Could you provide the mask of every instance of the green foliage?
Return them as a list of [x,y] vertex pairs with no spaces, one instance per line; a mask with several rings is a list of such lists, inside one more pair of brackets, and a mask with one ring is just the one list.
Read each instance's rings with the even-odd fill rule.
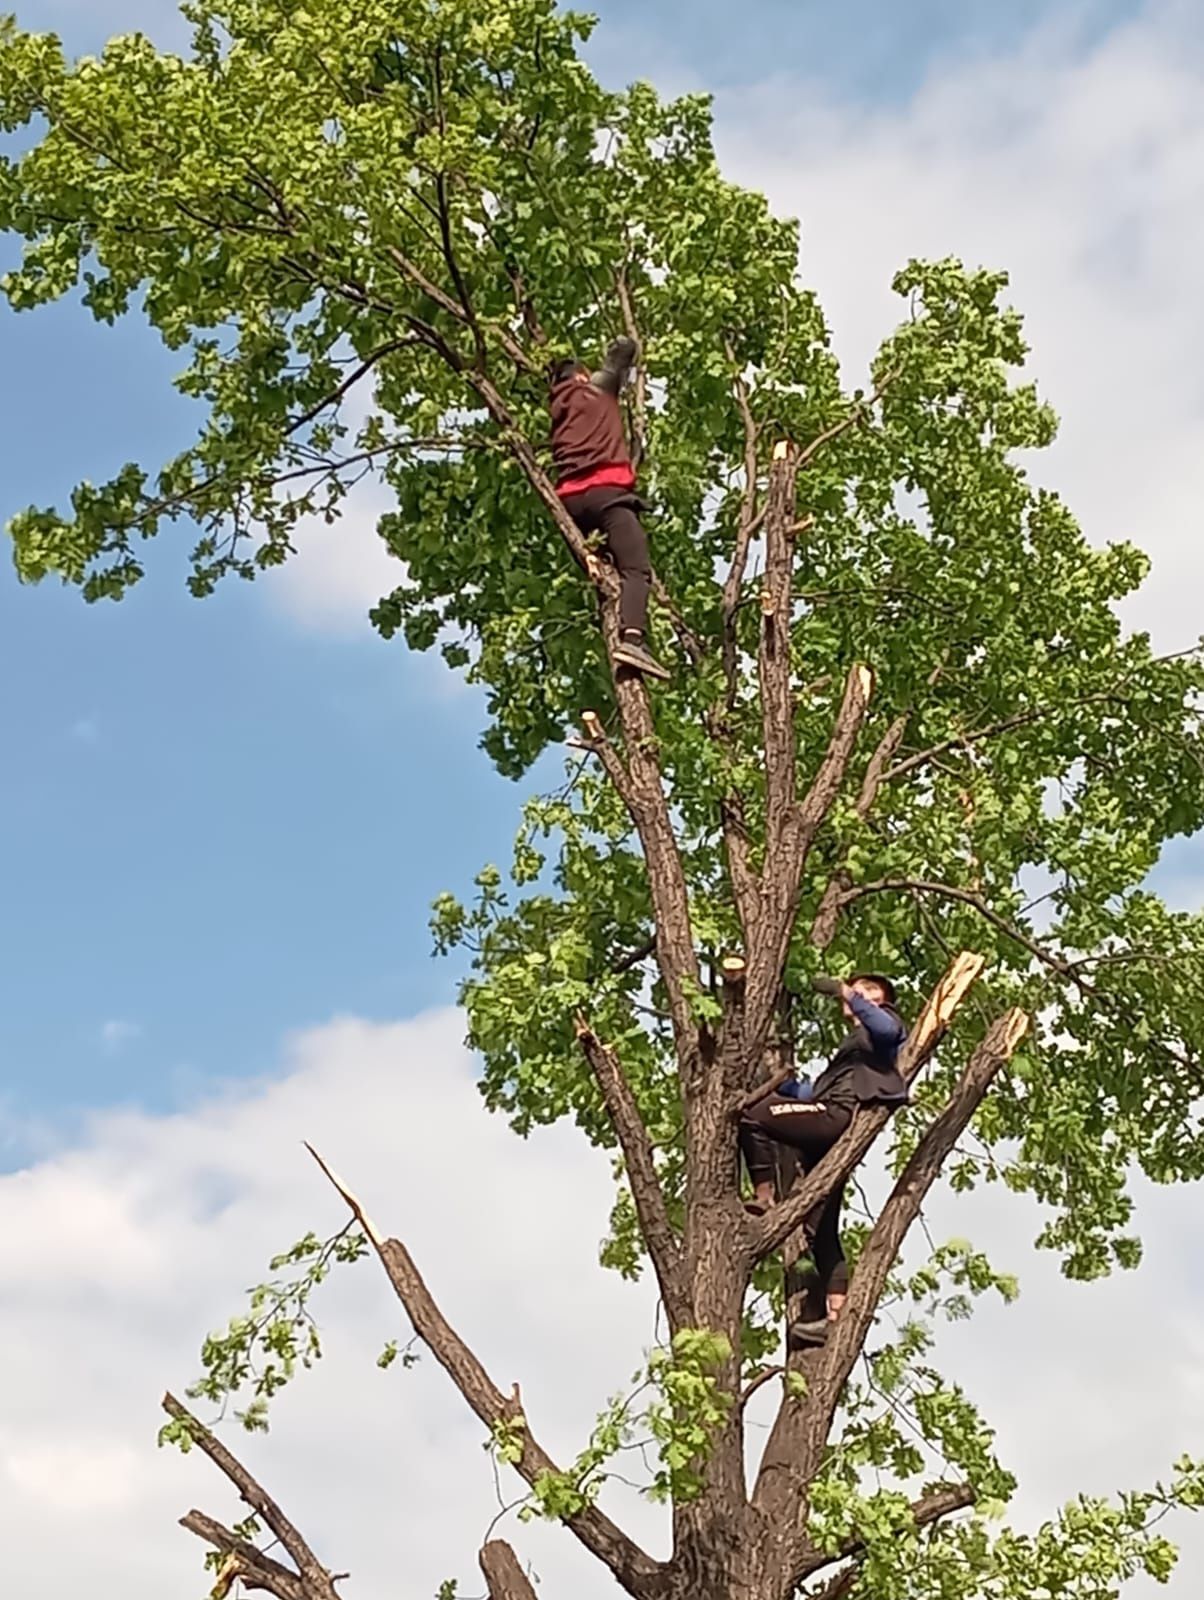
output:
[[[1203,664],[1198,653],[1163,660],[1115,614],[1147,568],[1133,545],[1091,546],[1062,502],[1029,475],[1057,420],[1024,371],[1028,353],[1004,275],[947,261],[908,263],[894,280],[902,319],[871,362],[872,402],[838,372],[821,307],[797,277],[798,230],[718,172],[705,97],[604,90],[576,55],[593,23],[543,0],[189,0],[194,48],[182,59],[131,35],[74,64],[55,40],[0,19],[0,126],[26,153],[0,158],[0,228],[25,246],[0,289],[19,312],[77,293],[98,321],[141,315],[184,363],[175,383],[197,412],[194,444],[164,465],[126,463],[58,508],[19,509],[7,525],[21,579],[62,578],[91,600],[118,599],[142,577],[148,542],[180,522],[196,530],[189,587],[203,597],[227,574],[249,578],[286,560],[307,518],[336,520],[357,478],[374,472],[393,497],[378,532],[397,562],[397,584],[371,613],[378,631],[443,657],[487,692],[486,752],[502,772],[519,777],[591,707],[614,721],[591,593],[567,558],[513,451],[521,439],[546,463],[544,361],[573,350],[591,359],[621,326],[619,284],[631,295],[652,392],[643,472],[657,572],[706,655],[654,695],[656,748],[679,837],[703,981],[689,996],[698,1020],[719,1016],[714,961],[739,938],[719,820],[738,793],[756,865],[764,845],[764,766],[752,603],[736,612],[736,682],[722,673],[721,589],[741,518],[746,437],[737,387],[745,389],[763,470],[772,440],[814,441],[846,420],[799,475],[792,648],[800,790],[815,776],[849,664],[873,666],[875,693],[849,782],[807,864],[787,978],[800,994],[817,970],[889,969],[913,1013],[958,947],[983,951],[989,975],[893,1132],[892,1162],[903,1164],[987,1023],[1004,1005],[1023,1005],[1039,1025],[985,1104],[948,1174],[955,1189],[1000,1181],[1044,1207],[1040,1240],[1076,1279],[1137,1265],[1127,1181],[1134,1166],[1162,1184],[1204,1176],[1198,1085],[1204,1045],[1204,917],[1170,911],[1146,886],[1166,843],[1204,826]],[[614,1137],[572,1031],[578,1009],[616,1051],[647,1126],[675,1225],[685,1182],[680,1093],[661,985],[640,957],[653,927],[645,866],[619,798],[589,762],[572,757],[557,792],[528,801],[509,870],[482,870],[469,900],[442,895],[431,918],[436,949],[469,954],[462,997],[485,1100],[522,1132],[567,1116],[605,1148]],[[1014,1298],[1015,1282],[956,1240],[891,1287],[908,1318],[847,1388],[842,1431],[811,1498],[814,1535],[867,1549],[855,1595],[942,1600],[1110,1596],[1135,1571],[1165,1578],[1172,1553],[1150,1524],[1167,1506],[1200,1504],[1200,1470],[1185,1462],[1169,1488],[1107,1504],[1081,1500],[1033,1536],[987,1530],[1013,1489],[973,1404],[927,1366],[931,1317],[963,1317],[981,1292]],[[738,1360],[712,1332],[683,1334],[606,1410],[574,1467],[535,1484],[529,1514],[568,1517],[597,1495],[620,1451],[655,1449],[650,1492],[688,1501],[733,1402],[732,1377],[767,1360],[781,1313],[780,1272],[766,1262],[755,1281]],[[261,1428],[272,1396],[322,1349],[308,1300],[331,1266],[364,1253],[359,1234],[295,1245],[227,1330],[206,1340],[195,1394]],[[907,1493],[934,1465],[974,1484],[982,1514],[920,1534],[908,1522]],[[632,1277],[643,1250],[618,1158],[619,1193],[603,1260]],[[903,737],[866,816],[852,805],[873,750],[898,726]],[[799,1058],[821,1057],[832,1042],[832,1018],[796,1009]],[[828,948],[816,949],[812,922],[835,875],[849,896]],[[522,1457],[524,1424],[514,1418],[490,1442],[502,1462]],[[507,425],[471,374],[481,349]],[[655,615],[658,650],[675,651],[665,615]],[[187,1450],[188,1428],[170,1422],[162,1436]]]
[[[670,1347],[653,1350],[643,1371],[634,1374],[631,1394],[614,1398],[599,1416],[587,1444],[567,1471],[539,1473],[519,1514],[521,1520],[564,1520],[593,1503],[615,1469],[613,1463],[622,1452],[655,1452],[659,1464],[643,1489],[652,1500],[686,1503],[697,1495],[717,1430],[726,1423],[734,1399],[719,1383],[719,1371],[732,1357],[727,1339],[706,1330],[687,1329],[676,1334]],[[501,1462],[515,1466],[524,1456],[527,1426],[524,1416],[507,1417],[493,1426],[488,1447]]]
[[[298,1368],[307,1369],[322,1356],[321,1335],[310,1304],[314,1291],[325,1281],[333,1266],[354,1263],[367,1253],[367,1240],[348,1226],[324,1242],[311,1232],[269,1263],[274,1275],[289,1267],[301,1267],[300,1273],[290,1278],[274,1277],[249,1291],[249,1312],[231,1319],[224,1333],[210,1333],[201,1348],[203,1375],[186,1390],[190,1398],[203,1399],[219,1407],[223,1416],[229,1401],[249,1390],[248,1404],[233,1414],[247,1431],[268,1431],[270,1401],[297,1373]],[[171,1421],[159,1432],[160,1443],[173,1443],[186,1453],[193,1442],[186,1419]],[[378,1364],[388,1366],[398,1353],[394,1344],[391,1355]],[[410,1366],[415,1358],[407,1349],[402,1362]]]
[[735,1397],[719,1385],[719,1371],[733,1354],[726,1338],[699,1328],[679,1331],[668,1351],[655,1352],[649,1364],[649,1377],[660,1394],[648,1411],[648,1427],[659,1448],[660,1467],[648,1492],[655,1499],[682,1504],[695,1497],[701,1488],[701,1475],[717,1432],[726,1422]]

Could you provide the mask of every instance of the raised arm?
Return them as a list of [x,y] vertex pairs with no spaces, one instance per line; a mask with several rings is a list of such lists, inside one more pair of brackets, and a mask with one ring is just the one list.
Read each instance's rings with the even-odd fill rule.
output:
[[617,397],[621,391],[637,356],[637,345],[630,337],[620,337],[612,342],[608,350],[602,367],[592,375],[591,381],[594,386],[604,392]]
[[906,1028],[896,1015],[871,1001],[856,990],[850,990],[845,997],[856,1018],[866,1029],[875,1048],[885,1053],[897,1052],[906,1037]]

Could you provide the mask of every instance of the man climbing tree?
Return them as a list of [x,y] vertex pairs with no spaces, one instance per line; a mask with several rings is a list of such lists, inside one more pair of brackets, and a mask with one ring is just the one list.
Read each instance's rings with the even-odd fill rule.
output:
[[619,638],[614,654],[616,663],[664,680],[670,676],[645,647],[651,573],[647,537],[639,517],[640,503],[634,492],[636,479],[625,437],[618,399],[637,352],[634,340],[622,338],[611,343],[603,368],[591,376],[587,368],[572,358],[554,364],[551,375],[552,452],[558,476],[557,491],[582,533],[601,532],[620,579]]
[[[949,1242],[916,1259],[915,1222],[945,1170],[960,1190],[1000,1178],[1043,1208],[1041,1239],[1076,1279],[1138,1264],[1127,1185],[1136,1170],[1169,1184],[1204,1171],[1198,1111],[1204,1024],[1202,918],[1166,908],[1146,883],[1165,843],[1204,825],[1199,652],[1161,657],[1114,612],[1146,570],[1132,546],[1091,547],[1064,505],[1021,466],[1054,437],[1055,417],[1020,373],[1027,353],[1003,275],[947,261],[909,263],[895,279],[902,319],[850,393],[815,296],[798,281],[798,229],[717,171],[705,99],[603,90],[577,56],[589,23],[542,0],[190,0],[195,42],[186,62],[131,38],[76,68],[51,40],[0,22],[0,118],[28,150],[0,167],[0,224],[25,247],[3,290],[24,311],[73,291],[105,322],[138,308],[187,365],[177,384],[204,414],[195,442],[156,472],[129,464],[59,509],[29,507],[8,524],[21,577],[59,576],[99,600],[140,581],[147,543],[177,521],[197,523],[192,592],[284,562],[307,516],[335,517],[355,481],[374,470],[395,502],[379,524],[399,581],[371,615],[380,633],[444,655],[488,691],[485,751],[515,777],[576,728],[563,785],[526,805],[510,875],[483,869],[471,904],[445,895],[434,909],[436,945],[471,955],[462,997],[485,1102],[519,1130],[568,1117],[622,1166],[606,1263],[656,1277],[664,1339],[573,1460],[553,1460],[517,1390],[498,1384],[444,1315],[411,1254],[334,1174],[352,1231],[300,1242],[229,1333],[206,1342],[194,1409],[169,1396],[167,1437],[201,1448],[255,1514],[249,1526],[189,1514],[223,1576],[287,1600],[335,1600],[334,1567],[198,1412],[235,1397],[252,1427],[309,1350],[313,1291],[333,1261],[373,1252],[413,1327],[522,1484],[523,1510],[557,1520],[634,1600],[1024,1600],[1041,1593],[1105,1600],[1137,1570],[1164,1577],[1175,1559],[1155,1519],[1204,1499],[1204,1473],[1186,1460],[1162,1486],[1053,1513],[1035,1535],[995,1525],[1015,1486],[970,1398],[935,1370],[934,1321],[1012,1282],[970,1247]],[[752,1088],[782,1069],[781,994],[865,962],[905,977],[917,1003],[896,1066],[912,1100],[905,1118],[861,1099],[827,1154],[764,1216],[745,1211],[738,1182],[740,1110]],[[684,665],[654,697],[625,658],[618,571],[596,563],[594,599],[548,533],[553,527],[582,568],[592,555],[545,454],[549,364],[603,346],[616,326],[640,348],[631,422],[658,517],[653,594]],[[869,1230],[847,1231],[849,1295],[821,1345],[782,1353],[783,1275],[807,1217],[836,1193],[875,1142],[887,1193]],[[673,1525],[670,1553],[655,1558],[619,1524],[607,1480],[640,1451]],[[492,1600],[532,1600],[521,1560],[492,1536],[480,1556]],[[773,1400],[758,1460],[749,1409]],[[324,1541],[338,1539],[334,1489],[321,1508]],[[606,664],[591,633],[600,606]]]
[[[764,1215],[776,1201],[777,1143],[798,1151],[804,1173],[814,1170],[847,1130],[858,1107],[881,1105],[892,1109],[907,1102],[907,1087],[895,1064],[907,1032],[897,1012],[895,990],[890,980],[878,975],[859,975],[847,982],[817,976],[811,985],[817,992],[840,999],[844,1016],[857,1024],[838,1047],[826,1071],[805,1090],[788,1071],[769,1080],[744,1109],[739,1139],[755,1194],[745,1207],[752,1215]],[[792,1322],[788,1334],[797,1345],[823,1344],[848,1295],[848,1272],[840,1237],[840,1218],[845,1186],[838,1183],[805,1220],[805,1233],[826,1302],[826,1319]]]

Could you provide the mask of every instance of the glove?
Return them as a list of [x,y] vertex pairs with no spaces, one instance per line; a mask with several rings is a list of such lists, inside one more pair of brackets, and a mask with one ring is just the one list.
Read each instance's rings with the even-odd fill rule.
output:
[[844,986],[841,980],[823,976],[817,976],[811,980],[812,989],[816,992],[827,996],[839,998],[843,993]]

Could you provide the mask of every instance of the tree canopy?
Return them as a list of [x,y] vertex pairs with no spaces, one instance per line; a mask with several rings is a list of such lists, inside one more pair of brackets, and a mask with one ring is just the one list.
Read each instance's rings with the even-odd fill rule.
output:
[[[512,863],[435,905],[435,943],[472,953],[463,999],[486,1102],[519,1130],[566,1116],[620,1159],[609,1264],[656,1271],[671,1337],[642,1377],[647,1403],[615,1403],[574,1467],[555,1467],[434,1306],[402,1244],[368,1234],[413,1324],[530,1487],[533,1508],[564,1520],[632,1594],[778,1600],[822,1571],[828,1597],[1109,1596],[1138,1567],[1163,1577],[1174,1555],[1151,1521],[1167,1504],[1196,1504],[1204,1479],[1189,1461],[1165,1489],[1070,1507],[1033,1537],[989,1526],[1014,1486],[970,1401],[927,1363],[933,1318],[1007,1282],[970,1246],[948,1245],[910,1276],[897,1268],[903,1237],[940,1170],[957,1189],[994,1181],[1037,1196],[1046,1218],[1040,1240],[1076,1279],[1138,1264],[1128,1185],[1135,1169],[1163,1184],[1201,1175],[1204,919],[1168,908],[1147,886],[1166,841],[1204,827],[1200,652],[1161,658],[1114,610],[1147,571],[1134,545],[1093,546],[1035,472],[1057,419],[1024,373],[1028,352],[1003,272],[911,261],[895,277],[901,315],[860,383],[841,373],[818,301],[800,279],[798,229],[718,171],[705,96],[663,101],[648,84],[605,91],[578,55],[593,23],[542,0],[191,0],[192,54],[178,58],[133,35],[71,63],[55,39],[0,20],[0,126],[25,146],[0,164],[0,226],[25,244],[2,289],[18,311],[78,292],[99,321],[141,314],[185,363],[176,383],[202,417],[194,444],[167,464],[129,464],[61,509],[28,507],[8,522],[18,574],[76,584],[88,600],[118,599],[142,577],[149,541],[181,524],[193,531],[192,592],[282,564],[305,517],[336,518],[357,481],[376,474],[393,494],[379,527],[399,577],[370,620],[487,689],[486,754],[516,779],[570,734],[563,787],[526,803]],[[783,1288],[776,1252],[880,1129],[864,1113],[831,1163],[759,1223],[738,1204],[733,1106],[776,1063],[823,1049],[793,998],[817,972],[872,967],[897,975],[911,1016],[915,1104],[883,1140],[897,1187],[860,1249],[846,1333],[819,1358],[787,1357],[780,1417],[751,1493],[745,1489],[742,1396],[778,1344]],[[591,585],[567,554],[587,553],[548,476],[546,367],[557,356],[593,353],[624,331],[641,346],[627,417],[652,515],[657,640],[676,676],[653,694],[613,665],[614,581],[604,568]],[[360,1253],[359,1231],[333,1246],[307,1239],[288,1258],[301,1271],[205,1348],[207,1399],[253,1387],[250,1423],[300,1358],[307,1296],[334,1256]],[[638,1551],[596,1504],[614,1449],[643,1428],[660,1452],[651,1488],[674,1505],[675,1554],[663,1564]],[[245,1534],[194,1526],[238,1572],[288,1600],[337,1592],[308,1546],[282,1540],[295,1572],[254,1554]],[[853,1370],[884,1294],[912,1308],[861,1384]],[[246,1495],[224,1446],[178,1405],[173,1436],[202,1444]],[[493,1547],[485,1568],[495,1600],[518,1600],[525,1578]]]

